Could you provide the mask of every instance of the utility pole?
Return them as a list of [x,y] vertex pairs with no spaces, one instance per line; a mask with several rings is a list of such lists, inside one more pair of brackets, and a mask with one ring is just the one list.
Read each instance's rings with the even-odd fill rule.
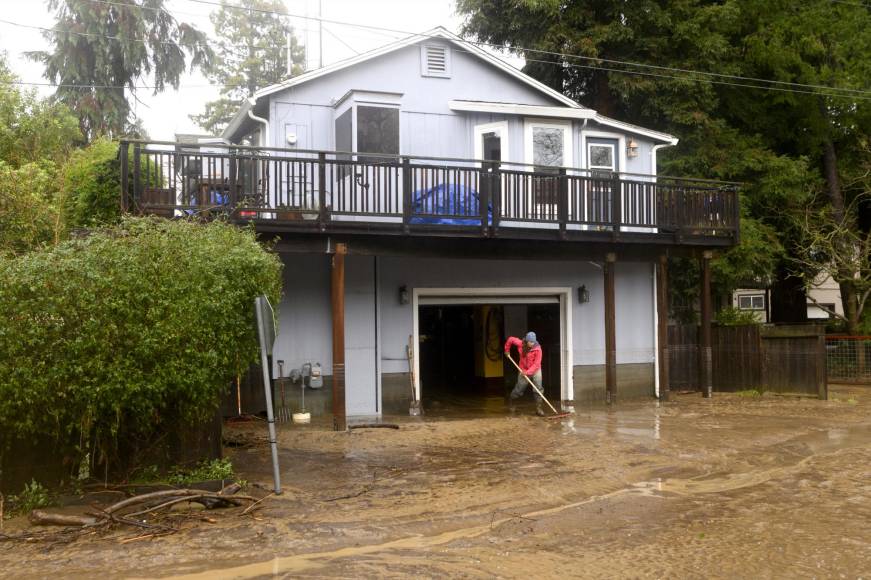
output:
[[323,31],[322,8],[322,0],[318,0],[318,13],[319,35],[319,68],[323,68]]
[[292,77],[293,72],[292,49],[292,33],[290,28],[286,33],[286,61],[287,59],[286,68],[286,74],[287,78]]

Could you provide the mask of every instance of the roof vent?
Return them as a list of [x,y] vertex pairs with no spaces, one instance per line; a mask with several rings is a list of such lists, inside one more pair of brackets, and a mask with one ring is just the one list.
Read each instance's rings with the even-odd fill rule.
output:
[[425,44],[421,46],[421,67],[423,76],[446,77],[450,77],[450,52],[448,46],[437,44]]

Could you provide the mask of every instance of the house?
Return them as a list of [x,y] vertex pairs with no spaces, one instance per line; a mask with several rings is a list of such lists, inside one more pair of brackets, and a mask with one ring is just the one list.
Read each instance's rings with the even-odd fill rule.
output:
[[[183,212],[210,209],[253,224],[263,236],[274,237],[285,264],[285,296],[278,309],[280,328],[274,351],[274,373],[321,362],[326,381],[319,395],[340,426],[347,418],[407,412],[412,393],[426,405],[437,398],[480,398],[499,393],[513,372],[502,358],[503,337],[535,330],[545,350],[544,381],[549,397],[564,402],[667,396],[665,311],[666,255],[696,256],[708,274],[702,301],[710,327],[710,252],[733,245],[738,239],[738,199],[735,184],[657,176],[657,153],[678,142],[677,137],[603,116],[531,78],[491,54],[440,28],[258,90],[238,111],[223,134],[226,152],[169,153],[165,144],[133,143],[134,167],[157,164],[164,168],[161,187],[146,187],[133,170],[133,196],[122,201],[130,210]],[[176,177],[180,168],[194,162],[202,181],[195,189]]]
[[[821,274],[806,288],[807,320],[829,320],[835,318],[832,313],[840,316],[844,315],[839,285],[829,275]],[[732,295],[732,306],[740,310],[752,312],[758,321],[764,323],[771,322],[771,293],[769,288],[745,288],[735,290]]]

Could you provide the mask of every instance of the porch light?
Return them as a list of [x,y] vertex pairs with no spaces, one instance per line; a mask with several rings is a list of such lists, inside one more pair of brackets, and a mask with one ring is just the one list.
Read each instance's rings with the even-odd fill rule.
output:
[[639,152],[639,148],[637,143],[631,137],[627,145],[627,158],[634,158],[638,157]]
[[399,303],[402,305],[407,305],[410,301],[410,297],[409,292],[407,286],[404,285],[399,287]]
[[590,294],[585,285],[581,285],[578,289],[578,302],[582,304],[584,303],[588,303],[590,299]]

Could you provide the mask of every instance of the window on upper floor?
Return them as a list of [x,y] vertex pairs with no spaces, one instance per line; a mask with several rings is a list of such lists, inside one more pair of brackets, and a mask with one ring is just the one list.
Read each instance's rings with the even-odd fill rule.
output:
[[393,155],[399,154],[399,109],[394,107],[370,106],[358,105],[356,109],[357,113],[357,143],[356,150],[360,152]]
[[423,44],[421,47],[421,76],[438,77],[446,78],[451,76],[451,52],[448,46],[440,44]]

